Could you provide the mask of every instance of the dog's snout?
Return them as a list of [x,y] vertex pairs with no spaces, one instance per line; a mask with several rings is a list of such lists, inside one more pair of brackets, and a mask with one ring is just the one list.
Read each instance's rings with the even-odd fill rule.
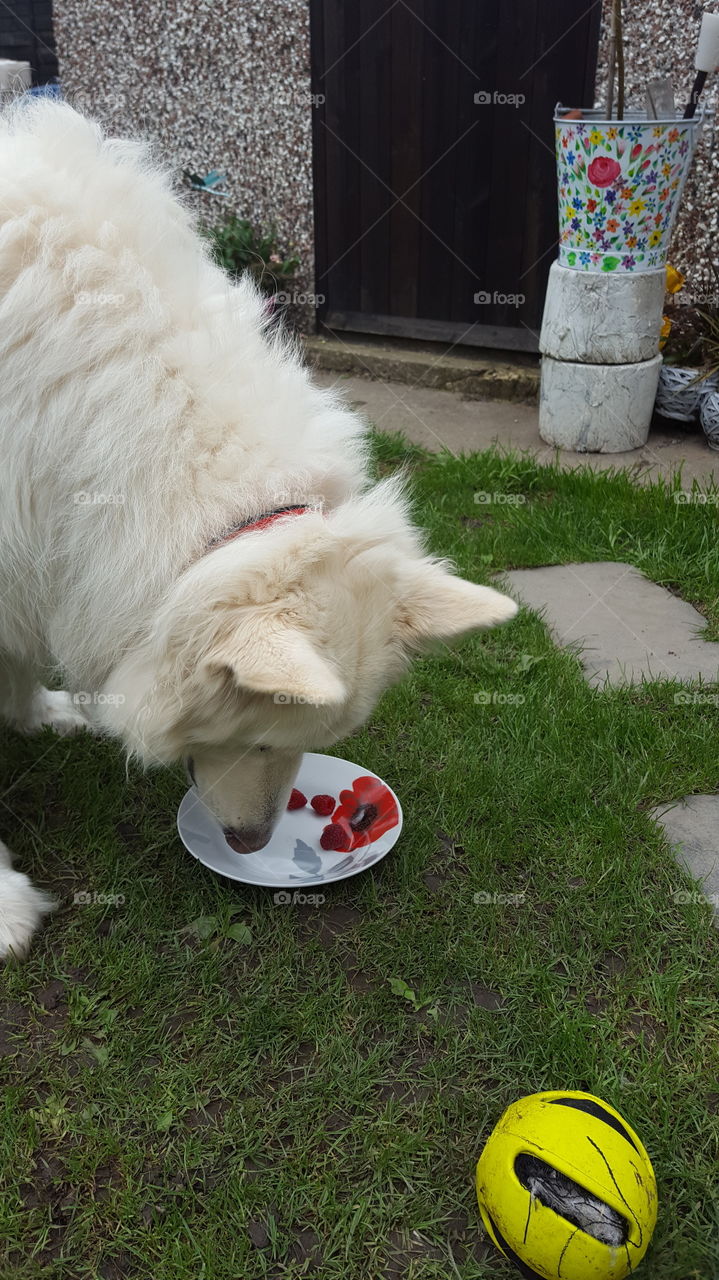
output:
[[261,828],[246,828],[241,830],[234,828],[223,828],[226,841],[235,852],[245,854],[256,852],[261,849],[268,843],[271,836],[270,826]]

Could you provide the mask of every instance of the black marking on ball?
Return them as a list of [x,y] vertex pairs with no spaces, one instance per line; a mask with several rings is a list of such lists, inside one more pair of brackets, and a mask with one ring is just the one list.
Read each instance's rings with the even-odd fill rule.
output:
[[566,1097],[551,1100],[551,1105],[559,1105],[573,1108],[601,1120],[626,1139],[630,1143],[634,1150],[638,1152],[636,1145],[630,1134],[623,1124],[610,1112],[594,1101],[589,1099],[581,1099]]
[[587,1135],[589,1143],[597,1150],[604,1162],[619,1196],[629,1211],[637,1228],[639,1236],[639,1242],[638,1246],[632,1241],[627,1238],[627,1243],[631,1244],[635,1247],[641,1248],[643,1243],[643,1230],[640,1222],[622,1192],[607,1158],[605,1154],[594,1140]]

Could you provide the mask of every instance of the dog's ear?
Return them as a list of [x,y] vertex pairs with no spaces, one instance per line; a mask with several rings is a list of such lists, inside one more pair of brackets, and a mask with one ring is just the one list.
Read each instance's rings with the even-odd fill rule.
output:
[[410,647],[419,647],[432,639],[447,640],[472,630],[491,627],[509,620],[517,614],[518,606],[512,599],[490,587],[475,584],[456,576],[430,560],[423,560],[409,570],[402,599],[397,612],[397,623],[401,639]]
[[309,704],[324,705],[339,705],[347,698],[347,691],[335,670],[316,650],[302,632],[291,627],[258,622],[239,628],[207,656],[203,664],[208,673],[225,678],[229,675],[237,687],[253,692],[273,695],[278,703],[295,699]]

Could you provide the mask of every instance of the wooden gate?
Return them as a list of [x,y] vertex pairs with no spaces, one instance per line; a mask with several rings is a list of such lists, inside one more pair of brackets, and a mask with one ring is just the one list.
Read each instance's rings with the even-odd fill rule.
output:
[[555,103],[592,105],[602,0],[391,0],[311,0],[314,113],[314,149],[317,292],[326,299],[319,310],[320,323],[329,328],[535,351],[548,271],[556,251],[557,223],[552,114]]

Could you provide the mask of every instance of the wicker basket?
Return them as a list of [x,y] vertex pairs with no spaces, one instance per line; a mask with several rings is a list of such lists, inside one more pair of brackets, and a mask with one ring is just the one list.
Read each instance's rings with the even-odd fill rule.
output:
[[712,450],[719,451],[719,390],[716,386],[703,394],[700,413],[701,424],[709,446]]
[[684,368],[663,364],[661,369],[655,405],[656,411],[664,417],[675,422],[698,425],[700,418],[701,403],[706,391],[706,384],[697,380],[700,376],[700,371],[694,368]]

